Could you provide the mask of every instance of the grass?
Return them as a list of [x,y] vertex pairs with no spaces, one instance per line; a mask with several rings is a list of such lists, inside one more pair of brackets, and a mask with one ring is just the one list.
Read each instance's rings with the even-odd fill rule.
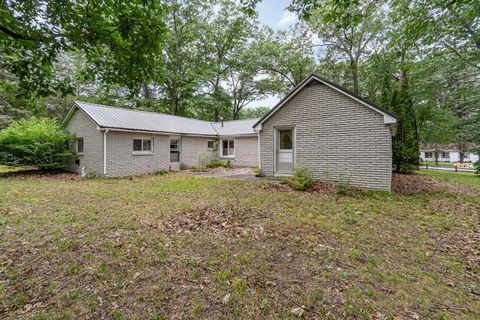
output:
[[32,168],[24,167],[14,167],[10,166],[0,165],[0,173],[5,173],[18,171],[31,169]]
[[439,161],[437,165],[435,162],[436,161],[423,161],[419,163],[421,164],[419,165],[423,166],[427,165],[430,167],[438,167],[453,168],[455,167],[455,163],[449,162],[441,162]]
[[[478,247],[480,201],[478,196],[433,193],[405,196],[381,192],[356,191],[343,195],[327,196],[298,192],[280,191],[265,182],[208,178],[179,173],[160,176],[149,176],[130,179],[55,180],[0,178],[0,316],[6,319],[168,319],[172,318],[249,319],[292,319],[302,312],[304,318],[332,319],[409,318],[448,319],[476,319],[480,313]],[[460,183],[468,180],[461,175]]]
[[461,184],[469,186],[480,190],[480,176],[474,173],[466,172],[450,172],[446,171],[424,170],[420,170],[419,173],[431,176],[449,182]]

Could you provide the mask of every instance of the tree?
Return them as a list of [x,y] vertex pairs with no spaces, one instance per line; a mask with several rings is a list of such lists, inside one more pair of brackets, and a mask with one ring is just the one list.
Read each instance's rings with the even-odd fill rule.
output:
[[298,25],[287,31],[281,31],[275,32],[269,28],[265,28],[260,32],[263,36],[255,46],[262,64],[262,70],[270,77],[273,82],[277,82],[277,93],[285,94],[304,80],[310,74],[315,71],[315,62],[312,47],[312,35],[304,25]]
[[358,94],[360,90],[359,66],[360,60],[365,58],[374,53],[375,49],[380,47],[383,40],[384,20],[383,15],[377,12],[378,8],[383,3],[376,1],[369,1],[362,5],[358,5],[352,10],[352,14],[358,17],[357,21],[344,26],[341,20],[332,20],[323,17],[332,13],[326,10],[312,12],[309,24],[312,29],[318,36],[322,42],[321,46],[326,47],[326,54],[332,59],[336,61],[346,61],[350,72],[350,80],[352,90]]
[[54,120],[31,117],[13,123],[6,129],[0,131],[0,163],[9,165],[33,166],[45,170],[60,169],[66,167],[66,159],[72,154],[67,148],[67,143],[70,137]]
[[225,90],[222,86],[222,82],[227,78],[234,65],[234,59],[235,53],[242,49],[245,42],[248,42],[252,37],[257,17],[246,14],[234,1],[224,0],[219,3],[216,1],[217,7],[216,13],[212,10],[209,11],[210,18],[205,20],[202,28],[203,32],[199,35],[201,40],[203,49],[201,53],[205,59],[206,72],[204,77],[205,81],[206,93],[216,102],[213,106],[213,120],[218,121],[220,113],[225,114],[231,107],[231,102]]
[[201,43],[200,38],[203,33],[204,21],[208,18],[207,13],[210,12],[208,8],[208,3],[197,1],[171,0],[169,1],[171,9],[167,17],[167,21],[168,33],[164,45],[164,63],[161,68],[159,74],[159,84],[169,101],[171,114],[186,114],[186,104],[182,106],[182,100],[191,98],[202,80],[205,67],[205,62],[201,53]]
[[120,84],[130,88],[138,87],[151,77],[156,63],[155,57],[158,53],[161,42],[165,34],[164,14],[167,8],[163,2],[137,0],[120,2],[111,0],[103,1],[56,1],[34,0],[30,1],[5,0],[1,1],[0,19],[0,47],[2,66],[17,78],[25,96],[46,96],[55,92],[72,93],[72,88],[66,87],[53,76],[52,64],[58,60],[59,53],[74,50],[81,50],[85,53],[88,63],[90,77],[104,82]]
[[392,142],[393,158],[393,163],[396,172],[412,172],[413,166],[418,164],[419,158],[419,144],[417,132],[417,127],[412,100],[409,93],[408,86],[408,82],[406,78],[402,78],[400,82],[396,83],[392,87],[388,82],[384,80],[383,95],[380,100],[384,102],[384,107],[394,113],[397,117],[396,134],[393,138]]

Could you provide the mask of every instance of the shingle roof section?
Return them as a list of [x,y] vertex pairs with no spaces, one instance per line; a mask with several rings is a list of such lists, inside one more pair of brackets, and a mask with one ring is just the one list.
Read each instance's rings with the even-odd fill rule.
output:
[[234,121],[225,121],[223,127],[218,123],[214,123],[207,121],[159,113],[128,109],[107,106],[79,101],[76,101],[74,105],[83,110],[99,127],[120,129],[181,134],[210,136],[225,135],[237,135],[254,134],[252,125],[259,119],[253,119]]
[[221,123],[211,123],[220,136],[228,136],[249,135],[257,134],[256,133],[253,128],[253,126],[260,118],[256,118],[254,119],[237,120],[231,121],[225,121],[223,127],[222,127]]

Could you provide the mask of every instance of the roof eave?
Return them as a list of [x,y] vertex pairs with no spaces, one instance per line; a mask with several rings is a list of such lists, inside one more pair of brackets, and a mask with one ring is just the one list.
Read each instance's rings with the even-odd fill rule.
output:
[[299,84],[286,96],[265,115],[258,121],[253,125],[254,130],[260,131],[261,127],[258,129],[257,127],[267,120],[271,116],[309,83],[314,80],[315,80],[351,98],[375,111],[383,115],[384,117],[384,124],[393,124],[397,123],[397,117],[393,114],[376,106],[370,102],[367,101],[363,98],[355,94],[349,90],[331,82],[328,80],[315,74],[312,74],[306,78]]

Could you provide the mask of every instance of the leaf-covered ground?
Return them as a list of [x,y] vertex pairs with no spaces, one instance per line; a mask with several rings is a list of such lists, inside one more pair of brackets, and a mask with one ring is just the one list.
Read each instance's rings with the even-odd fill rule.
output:
[[378,192],[350,191],[338,193],[322,186],[310,193],[295,192],[271,182],[200,177],[184,173],[124,179],[71,180],[68,175],[19,177],[14,175],[0,177],[0,318],[14,319],[271,319],[307,318],[312,319],[422,319],[477,319],[480,311],[480,189],[464,195],[460,188],[443,187],[407,195]]

